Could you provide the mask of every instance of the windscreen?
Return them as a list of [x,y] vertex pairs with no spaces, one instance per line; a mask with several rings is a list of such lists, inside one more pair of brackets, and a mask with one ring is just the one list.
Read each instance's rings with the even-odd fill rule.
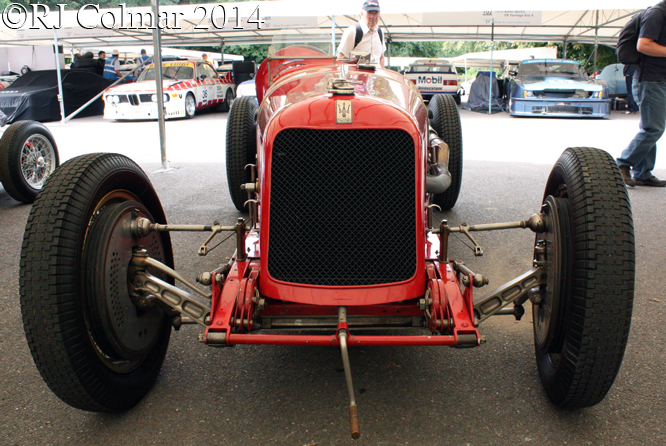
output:
[[[162,67],[162,75],[163,79],[178,80],[186,80],[194,78],[194,69],[193,64],[186,62],[163,62]],[[155,66],[151,64],[148,68],[145,69],[137,81],[142,81],[155,80]]]
[[566,60],[550,60],[546,61],[542,60],[531,60],[522,62],[517,73],[521,76],[554,76],[576,78],[587,78],[586,72],[578,62]]
[[330,33],[309,33],[296,29],[283,30],[275,34],[272,40],[272,46],[275,57],[331,57],[333,54],[332,49],[332,39]]

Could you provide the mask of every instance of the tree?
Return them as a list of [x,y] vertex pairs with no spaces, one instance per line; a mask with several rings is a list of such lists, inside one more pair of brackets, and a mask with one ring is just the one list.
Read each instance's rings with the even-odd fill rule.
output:
[[412,57],[435,58],[443,57],[443,50],[442,52],[443,42],[391,42],[391,56],[396,57]]
[[[594,61],[594,45],[589,44],[569,43],[567,46],[566,58],[576,60],[585,66],[588,72],[593,71]],[[605,46],[599,46],[597,54],[597,70],[601,70],[608,65],[618,63],[615,51],[615,49]],[[561,44],[557,44],[558,48],[558,57],[564,57],[564,46]]]
[[267,56],[269,44],[259,44],[257,45],[229,45],[225,46],[225,51],[231,54],[235,54],[244,56],[245,61],[253,61],[259,63],[263,61]]

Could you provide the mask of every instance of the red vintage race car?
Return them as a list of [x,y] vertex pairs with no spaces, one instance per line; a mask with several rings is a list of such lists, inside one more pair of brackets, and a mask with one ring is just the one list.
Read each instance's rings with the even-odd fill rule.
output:
[[[77,408],[94,411],[124,411],[136,404],[153,385],[163,362],[172,329],[191,322],[203,327],[199,340],[212,348],[245,344],[280,344],[340,347],[350,401],[351,436],[361,435],[347,348],[364,346],[444,346],[473,349],[487,342],[479,326],[493,315],[512,315],[520,320],[528,304],[533,314],[536,359],[543,386],[554,404],[567,408],[589,407],[603,400],[619,370],[628,337],[634,289],[634,241],[631,208],[625,187],[615,161],[605,152],[591,148],[568,148],[554,167],[546,185],[542,206],[513,222],[453,226],[437,218],[456,204],[462,183],[463,147],[459,113],[451,96],[435,95],[427,107],[412,82],[395,72],[366,63],[362,54],[354,65],[328,56],[316,46],[299,45],[272,49],[256,75],[257,100],[246,96],[234,102],[227,126],[227,178],[233,202],[245,214],[234,224],[168,224],[160,202],[145,173],[128,158],[114,154],[91,154],[70,160],[54,172],[38,197],[27,223],[21,261],[20,285],[25,329],[34,360],[48,386],[64,401]],[[484,254],[473,232],[520,229],[534,231],[533,267],[489,292],[477,293],[489,282],[483,275],[448,255],[449,234],[468,238],[476,256]],[[170,232],[199,231],[211,233],[197,251],[207,256],[211,240],[223,232],[235,233],[236,251],[230,262],[213,271],[202,271],[195,284],[174,270]]]

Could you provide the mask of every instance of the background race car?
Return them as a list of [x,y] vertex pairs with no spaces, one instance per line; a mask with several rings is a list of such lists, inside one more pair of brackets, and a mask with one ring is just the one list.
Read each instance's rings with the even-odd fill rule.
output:
[[583,67],[577,61],[557,59],[536,59],[523,61],[516,71],[509,72],[513,77],[510,83],[509,102],[509,113],[513,116],[528,116],[545,117],[549,116],[568,117],[608,117],[610,113],[610,101],[606,82],[589,78]]
[[411,64],[405,74],[406,77],[414,83],[423,96],[424,100],[429,101],[434,94],[447,94],[452,95],[456,103],[460,104],[461,89],[457,72],[455,66],[450,62],[445,60],[431,59],[418,60]]
[[[212,66],[207,62],[187,60],[163,61],[162,68],[165,114],[165,118],[193,118],[197,110],[213,107],[219,107],[220,111],[227,112],[235,97],[235,85],[233,81],[233,73],[229,72],[223,77],[219,77]],[[142,73],[135,83],[119,85],[108,90],[104,96],[105,105],[104,118],[118,120],[157,119],[157,100],[155,80],[155,67],[152,63]]]

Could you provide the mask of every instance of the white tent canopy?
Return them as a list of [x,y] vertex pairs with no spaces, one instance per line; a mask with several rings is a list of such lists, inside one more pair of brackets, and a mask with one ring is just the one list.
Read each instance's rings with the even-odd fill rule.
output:
[[[494,40],[515,41],[581,42],[614,45],[621,28],[634,13],[653,4],[655,0],[590,0],[549,2],[529,0],[505,0],[501,2],[502,11],[495,11],[499,3],[486,0],[471,2],[449,2],[382,0],[382,25],[391,41],[458,40],[490,40],[494,22]],[[338,39],[346,27],[358,20],[362,2],[358,0],[345,0],[333,2],[276,1],[167,6],[160,7],[161,25],[168,25],[162,32],[162,45],[172,47],[177,46],[268,43],[276,32],[288,32],[294,35],[335,31]],[[149,7],[116,8],[100,11],[88,6],[85,10],[65,10],[61,18],[55,11],[40,21],[48,25],[62,25],[62,29],[56,30],[60,43],[74,47],[88,47],[144,44],[152,39]],[[0,28],[0,39],[7,44],[27,44],[46,43],[53,40],[53,31],[35,19],[36,29],[31,29],[32,18],[30,13],[21,29],[9,29],[4,23]],[[20,24],[21,14],[14,14],[9,17]],[[264,21],[260,30],[255,22],[259,17]]]
[[490,66],[490,61],[493,60],[497,67],[499,64],[516,63],[530,58],[541,59],[557,58],[557,48],[553,46],[548,47],[511,49],[470,53],[448,59],[459,67],[481,67],[486,68]]

